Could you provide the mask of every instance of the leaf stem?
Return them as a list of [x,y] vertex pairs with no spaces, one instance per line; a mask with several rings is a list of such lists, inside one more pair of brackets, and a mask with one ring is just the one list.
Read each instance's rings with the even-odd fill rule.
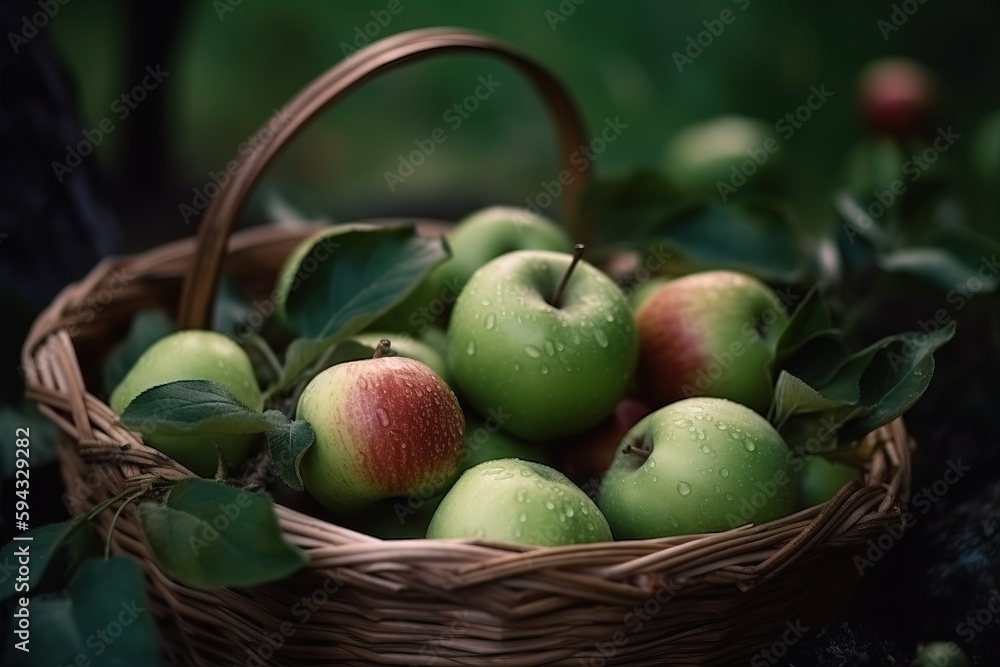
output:
[[113,517],[107,533],[104,555],[104,559],[108,560],[110,556],[110,551],[113,534],[118,520],[124,509],[133,501],[146,493],[148,489],[144,487],[125,499],[121,505],[116,511]]

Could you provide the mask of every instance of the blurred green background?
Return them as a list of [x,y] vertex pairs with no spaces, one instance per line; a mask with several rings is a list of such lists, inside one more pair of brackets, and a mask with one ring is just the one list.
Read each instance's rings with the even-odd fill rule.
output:
[[[399,0],[400,13],[389,14],[389,0],[281,2],[218,0],[185,4],[166,81],[152,93],[167,107],[168,183],[120,210],[128,247],[144,247],[163,238],[190,234],[176,208],[193,197],[191,187],[203,187],[272,112],[357,44],[366,31],[379,37],[415,28],[447,25],[468,27],[500,37],[541,62],[565,81],[592,131],[616,116],[629,127],[599,158],[596,170],[603,178],[643,167],[660,168],[667,138],[687,124],[730,112],[755,116],[770,126],[806,101],[812,86],[825,86],[834,96],[782,148],[787,192],[809,228],[820,226],[830,214],[830,192],[841,179],[847,152],[864,135],[856,110],[857,72],[873,57],[907,55],[927,65],[944,82],[947,121],[966,137],[989,110],[1000,108],[996,74],[1000,69],[1000,5],[994,1],[812,3],[746,0],[703,2],[572,0],[465,2],[442,0]],[[557,173],[553,133],[540,102],[528,85],[507,65],[484,57],[462,55],[414,64],[387,74],[345,99],[300,136],[264,179],[249,217],[274,217],[274,202],[280,199],[308,215],[338,220],[402,213],[456,217],[485,203],[521,202]],[[119,1],[92,0],[67,4],[50,26],[52,35],[76,79],[87,129],[110,116],[113,100],[139,82],[127,80],[128,28]],[[384,175],[438,126],[450,136],[407,181],[390,192]],[[443,121],[444,111],[473,92],[479,76],[492,74],[502,85],[456,130]],[[674,57],[726,9],[736,17],[680,72]],[[97,147],[97,158],[113,177],[123,167],[120,131]],[[974,141],[961,141],[955,152],[972,152]]]

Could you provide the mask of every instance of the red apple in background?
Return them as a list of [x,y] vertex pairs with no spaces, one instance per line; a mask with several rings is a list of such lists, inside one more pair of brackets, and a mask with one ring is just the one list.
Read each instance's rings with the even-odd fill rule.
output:
[[722,398],[741,403],[762,413],[766,412],[774,392],[770,369],[775,343],[789,320],[783,303],[768,286],[752,276],[732,271],[707,271],[671,280],[646,299],[635,315],[640,341],[640,358],[636,375],[642,396],[654,409],[692,395]]
[[595,427],[584,433],[552,444],[553,465],[592,497],[596,495],[596,491],[602,477],[610,465],[625,434],[644,417],[651,412],[651,408],[645,404],[632,398],[624,398],[619,401],[612,415]]
[[914,61],[902,58],[889,58],[873,62],[860,74],[859,101],[863,121],[875,133],[899,138],[921,135],[932,128],[938,115],[939,95],[937,82],[933,74]]
[[[376,356],[376,358],[338,364],[317,375],[305,388],[298,403],[298,418],[309,422],[315,433],[315,442],[306,452],[301,463],[301,474],[307,491],[327,508],[340,511],[350,511],[382,499],[414,493],[429,498],[446,488],[457,473],[463,450],[464,415],[455,395],[445,382],[425,364],[405,357]],[[388,345],[380,344],[378,355],[388,349]]]

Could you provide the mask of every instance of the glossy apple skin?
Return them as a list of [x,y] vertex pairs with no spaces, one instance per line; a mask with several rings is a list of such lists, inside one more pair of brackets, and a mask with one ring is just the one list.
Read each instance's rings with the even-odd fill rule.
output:
[[828,460],[817,455],[796,462],[802,469],[798,472],[799,486],[799,506],[803,508],[809,507],[826,502],[839,492],[841,488],[852,481],[862,481],[864,477],[863,473],[855,467]]
[[[159,340],[146,350],[110,395],[109,404],[115,414],[120,416],[127,406],[142,392],[152,387],[179,380],[206,380],[220,385],[249,407],[260,412],[263,407],[263,399],[251,361],[246,353],[236,342],[224,335],[212,331],[186,330],[173,333]],[[165,436],[152,434],[144,437],[145,442],[178,461],[197,475],[208,477],[215,475],[218,465],[216,446],[221,450],[230,470],[244,462],[260,439],[259,434],[212,436]]]
[[[476,270],[496,257],[515,250],[533,249],[570,252],[572,245],[565,232],[552,221],[521,208],[505,206],[493,206],[475,212],[458,221],[445,236],[451,250],[451,257],[438,265],[404,301],[378,320],[374,326],[422,334],[428,326],[446,326],[452,306],[461,290]],[[439,299],[443,308],[436,314],[430,310],[431,303]]]
[[402,357],[382,357],[335,365],[319,374],[307,385],[298,403],[297,415],[310,423],[316,434],[315,443],[302,458],[301,471],[306,490],[319,502],[332,510],[351,511],[381,499],[415,493],[429,498],[450,483],[457,472],[463,445],[464,417],[456,397],[446,383],[425,364]]
[[769,287],[752,276],[730,271],[712,271],[693,274],[669,281],[645,301],[636,316],[640,342],[640,355],[637,377],[642,397],[655,408],[686,397],[701,396],[724,398],[744,404],[762,413],[767,411],[773,392],[773,380],[768,369],[778,337],[788,323],[788,315],[781,301]]
[[459,538],[548,546],[611,541],[611,532],[606,521],[594,503],[564,475],[546,465],[515,459],[502,459],[482,463],[465,472],[445,496],[431,520],[427,534],[428,539]]
[[876,133],[899,138],[923,134],[933,126],[937,114],[939,97],[935,77],[919,63],[903,58],[888,58],[871,63],[861,74],[859,88],[859,101],[862,117],[867,126]]
[[[598,503],[618,539],[650,538],[721,531],[748,523],[760,524],[786,516],[797,509],[797,480],[790,464],[791,454],[780,436],[763,417],[742,405],[716,398],[692,398],[673,403],[645,417],[626,436],[601,484]],[[644,459],[628,452],[626,445],[643,444],[651,453]]]
[[571,255],[544,251],[515,251],[493,260],[475,273],[459,297],[449,327],[448,364],[460,393],[482,414],[495,409],[510,414],[502,429],[527,440],[548,440],[583,432],[609,415],[627,387],[634,371],[638,347],[634,322],[626,300],[617,285],[593,266],[581,260],[569,281],[558,309],[548,302],[571,261]]

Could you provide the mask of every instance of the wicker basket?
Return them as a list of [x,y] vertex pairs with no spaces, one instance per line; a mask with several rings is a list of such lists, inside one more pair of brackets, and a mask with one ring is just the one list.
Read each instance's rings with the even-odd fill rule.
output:
[[[277,504],[278,519],[287,539],[310,554],[310,566],[284,582],[241,590],[196,590],[170,579],[158,566],[142,536],[134,505],[122,514],[113,538],[114,551],[139,558],[147,574],[150,595],[168,657],[180,665],[582,665],[725,664],[773,644],[790,621],[815,630],[841,614],[861,579],[851,559],[892,524],[900,524],[909,496],[911,443],[900,420],[866,437],[873,453],[865,485],[855,481],[827,503],[774,522],[715,534],[551,548],[416,540],[383,542]],[[81,282],[68,287],[36,321],[22,351],[29,395],[59,428],[58,450],[71,513],[79,514],[126,489],[139,488],[157,478],[177,479],[192,474],[118,424],[111,409],[94,394],[101,361],[123,334],[135,312],[155,305],[176,313],[181,328],[204,328],[212,303],[213,287],[221,269],[249,288],[267,294],[285,257],[313,228],[307,226],[255,229],[228,236],[242,205],[264,168],[294,133],[338,96],[380,71],[416,57],[451,51],[487,53],[507,60],[536,84],[556,118],[564,164],[585,135],[572,105],[553,77],[504,45],[480,35],[450,28],[409,32],[384,39],[352,55],[311,84],[284,109],[286,123],[257,151],[241,158],[239,171],[207,209],[197,240],[183,240],[136,256],[102,262]],[[564,202],[569,222],[582,185],[582,175],[569,187]],[[106,530],[111,518],[106,511],[98,520]]]

